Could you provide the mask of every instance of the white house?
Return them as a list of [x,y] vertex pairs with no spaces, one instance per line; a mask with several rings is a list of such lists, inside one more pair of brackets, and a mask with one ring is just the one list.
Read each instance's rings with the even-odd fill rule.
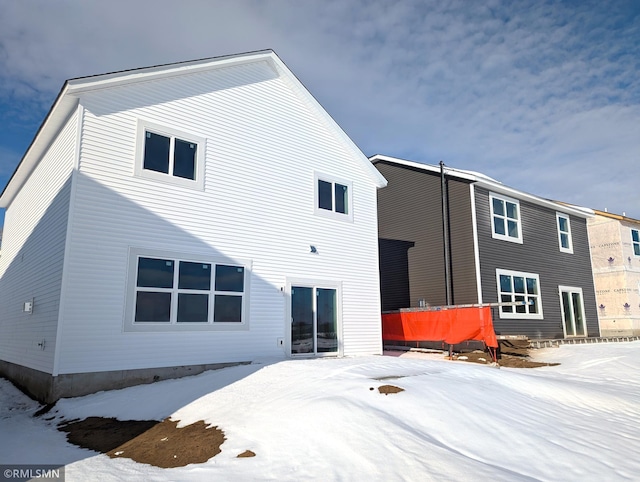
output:
[[264,357],[345,356],[382,353],[381,338],[376,193],[387,181],[272,51],[268,51],[178,63],[68,80],[2,194],[0,206],[6,208],[0,275],[0,373],[39,400],[46,401],[187,374]]

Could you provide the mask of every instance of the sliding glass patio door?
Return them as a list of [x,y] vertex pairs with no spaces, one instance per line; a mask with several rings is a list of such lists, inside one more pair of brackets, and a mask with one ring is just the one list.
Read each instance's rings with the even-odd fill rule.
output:
[[338,354],[338,292],[337,288],[311,285],[294,284],[290,287],[291,299],[291,355],[309,355]]
[[566,337],[583,336],[587,335],[582,294],[582,289],[574,287],[560,286],[559,288],[562,312],[562,316],[565,334]]

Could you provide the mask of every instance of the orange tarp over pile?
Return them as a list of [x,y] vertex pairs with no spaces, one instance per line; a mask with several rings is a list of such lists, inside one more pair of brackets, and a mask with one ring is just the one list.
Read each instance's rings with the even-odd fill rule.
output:
[[398,341],[443,341],[449,344],[455,344],[470,340],[484,341],[487,346],[497,348],[498,344],[493,327],[490,307],[467,307],[437,310],[407,311],[382,314],[383,339]]

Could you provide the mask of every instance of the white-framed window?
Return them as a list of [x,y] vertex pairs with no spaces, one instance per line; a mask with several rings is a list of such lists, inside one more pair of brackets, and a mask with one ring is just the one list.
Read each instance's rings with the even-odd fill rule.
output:
[[561,213],[556,213],[557,227],[558,234],[559,248],[561,252],[573,253],[572,238],[571,233],[570,220],[569,216]]
[[633,251],[635,256],[640,256],[640,231],[636,229],[631,229],[632,245]]
[[347,221],[353,221],[352,195],[352,183],[348,181],[319,173],[315,173],[314,177],[315,187],[315,213],[319,215],[330,217]]
[[250,270],[249,264],[223,260],[216,260],[161,251],[130,248],[128,283],[125,323],[125,331],[145,331],[219,329],[246,329],[248,325],[248,286]]
[[499,306],[499,314],[501,318],[543,319],[542,304],[540,290],[539,274],[500,269],[496,269],[496,274],[498,293],[498,300],[502,305]]
[[204,178],[205,140],[194,135],[156,124],[145,121],[139,119],[137,133],[137,147],[135,169],[135,175],[165,182],[169,182],[183,187],[204,190]]
[[522,232],[519,201],[508,197],[493,193],[490,193],[490,206],[492,229],[492,237],[498,239],[519,243],[522,243]]

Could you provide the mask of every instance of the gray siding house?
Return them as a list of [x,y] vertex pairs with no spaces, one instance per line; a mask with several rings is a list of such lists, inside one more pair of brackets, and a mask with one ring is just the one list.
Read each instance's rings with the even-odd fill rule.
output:
[[[381,299],[383,311],[426,305],[493,303],[526,302],[520,306],[499,306],[492,309],[494,327],[498,335],[525,335],[532,339],[551,339],[575,337],[595,337],[600,336],[586,222],[593,214],[592,210],[558,203],[516,190],[479,173],[445,167],[444,172],[446,224],[443,220],[443,202],[440,167],[379,155],[369,158],[388,181],[387,188],[378,192],[379,244],[381,279]],[[450,284],[448,301],[445,271],[445,225],[447,232]]]

